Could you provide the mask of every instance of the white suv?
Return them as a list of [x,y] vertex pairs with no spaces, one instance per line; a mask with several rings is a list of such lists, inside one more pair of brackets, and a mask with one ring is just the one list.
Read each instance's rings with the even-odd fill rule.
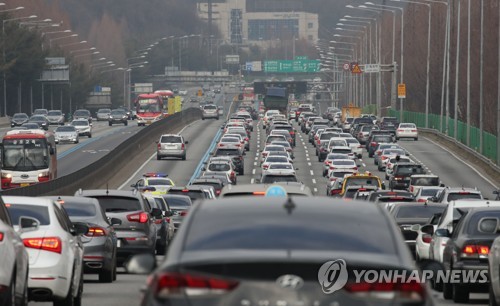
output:
[[219,113],[218,108],[216,105],[212,104],[207,104],[209,105],[204,105],[202,109],[202,120],[204,120],[208,118],[214,118],[218,120],[219,120]]
[[79,235],[88,233],[88,226],[82,223],[72,223],[63,207],[55,201],[48,199],[31,197],[11,196],[4,196],[3,199],[7,205],[12,220],[17,220],[21,217],[28,217],[36,219],[30,231],[21,231],[21,236],[29,256],[29,275],[28,284],[30,300],[45,301],[49,298],[57,305],[80,305],[83,291],[83,271],[82,267],[83,257],[83,248]]

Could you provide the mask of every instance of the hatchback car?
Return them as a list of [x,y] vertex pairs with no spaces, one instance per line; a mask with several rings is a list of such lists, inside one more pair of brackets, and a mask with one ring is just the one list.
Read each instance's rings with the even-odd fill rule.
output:
[[91,274],[98,274],[99,282],[106,283],[110,283],[116,279],[116,265],[117,237],[113,225],[121,225],[121,220],[107,217],[104,210],[96,199],[67,196],[53,196],[48,198],[58,202],[63,206],[72,222],[83,222],[89,227],[89,231],[81,238],[83,245],[84,257],[83,255],[84,272]]
[[208,104],[210,105],[204,105],[202,108],[202,120],[209,119],[207,118],[212,118],[218,120],[219,120],[219,112],[217,106],[212,104]]
[[159,209],[150,207],[139,192],[135,191],[110,190],[106,189],[98,190],[85,190],[79,189],[74,196],[84,197],[88,197],[97,199],[109,218],[116,218],[121,220],[122,224],[114,226],[117,238],[117,265],[120,266],[129,259],[131,255],[145,253],[154,254],[156,249],[157,233],[155,223],[156,217],[161,217],[162,213]]
[[76,119],[72,121],[70,125],[74,126],[78,132],[80,136],[86,136],[89,138],[93,137],[92,136],[92,126],[90,122],[86,119]]
[[181,160],[186,160],[187,151],[186,146],[187,142],[182,135],[174,134],[163,134],[157,142],[157,160],[160,160],[165,157],[177,157],[183,159]]
[[66,125],[68,126],[61,126],[56,128],[54,132],[55,140],[56,144],[67,142],[78,143],[79,141],[79,133],[75,126],[71,125]]
[[88,233],[89,229],[85,224],[77,223],[73,224],[61,204],[49,199],[43,198],[12,196],[3,197],[14,225],[24,227],[19,223],[20,217],[30,217],[32,221],[31,230],[21,233],[21,237],[30,257],[28,287],[29,300],[40,301],[53,301],[57,304],[66,305],[80,304],[83,291],[83,247],[79,236]]

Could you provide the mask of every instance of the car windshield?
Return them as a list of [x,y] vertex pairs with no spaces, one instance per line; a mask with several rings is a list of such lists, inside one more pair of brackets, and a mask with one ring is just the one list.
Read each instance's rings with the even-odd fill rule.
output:
[[420,206],[414,205],[416,206],[404,206],[400,207],[396,215],[396,218],[423,218],[427,219],[432,217],[432,216],[436,214],[441,213],[444,211],[444,207],[438,207],[425,205],[418,205]]
[[88,111],[80,110],[82,111],[75,111],[74,114],[75,118],[77,116],[82,116],[82,117],[86,116],[90,116],[89,115]]
[[172,181],[168,179],[149,179],[148,181],[148,185],[155,186],[172,186]]
[[13,119],[26,119],[29,117],[25,114],[15,114],[13,117]]
[[163,143],[182,143],[182,138],[178,136],[162,136],[160,142]]
[[167,196],[163,196],[163,197],[167,203],[173,210],[175,208],[180,209],[178,208],[184,209],[188,209],[191,205],[191,201],[189,197],[185,197],[173,196],[165,195]]
[[295,175],[265,175],[262,180],[261,183],[266,184],[271,184],[277,182],[297,182],[297,177],[296,179]]
[[111,112],[110,115],[115,116],[124,116],[126,115],[125,111],[119,110],[115,110]]
[[412,176],[411,181],[411,185],[424,186],[439,186],[440,182],[438,177],[419,177],[413,178]]
[[112,111],[108,109],[101,109],[97,111],[99,112],[97,113],[102,113],[100,114],[104,113],[107,114],[105,113],[109,113]]
[[55,131],[56,133],[59,132],[72,132],[76,131],[75,127],[73,126],[60,126],[62,127],[58,127]]
[[397,174],[407,175],[410,174],[421,174],[425,171],[424,170],[422,167],[416,166],[399,166],[396,172],[397,172]]
[[32,121],[45,121],[45,117],[44,116],[36,115],[38,116],[33,116],[29,119]]
[[218,108],[214,105],[208,105],[203,108],[206,110],[214,110]]
[[16,171],[30,171],[42,169],[49,167],[49,154],[46,139],[4,139],[3,144],[3,165],[2,169]]
[[97,211],[96,210],[95,206],[92,204],[80,203],[76,203],[64,202],[64,207],[69,216],[78,217],[89,217],[96,216]]
[[117,212],[136,211],[141,210],[141,206],[139,200],[135,198],[126,197],[112,196],[91,196],[92,198],[96,198],[99,202],[100,206],[107,212]]
[[48,207],[44,206],[32,205],[28,205],[12,204],[6,203],[6,206],[9,212],[11,219],[13,225],[19,225],[19,218],[23,216],[28,217],[34,218],[38,220],[42,226],[46,225],[50,225],[50,217]]
[[62,114],[62,112],[60,111],[49,111],[48,114],[48,116],[61,116]]

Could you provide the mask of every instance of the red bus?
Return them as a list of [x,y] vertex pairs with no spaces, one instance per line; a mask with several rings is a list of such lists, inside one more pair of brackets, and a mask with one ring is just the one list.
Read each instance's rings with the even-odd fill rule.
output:
[[153,93],[160,95],[163,101],[163,116],[166,117],[167,117],[169,113],[168,110],[168,99],[173,98],[174,98],[174,94],[173,91],[167,90],[158,90]]
[[243,90],[244,101],[245,100],[253,100],[254,98],[254,88],[252,87],[245,87]]
[[159,120],[163,118],[163,109],[164,109],[162,97],[159,94],[153,93],[149,94],[140,94],[137,98],[135,102],[137,120],[138,126],[143,126],[148,125]]
[[27,186],[41,182],[45,182],[57,178],[57,153],[54,134],[40,130],[15,130],[7,132],[2,141],[2,151],[1,188],[7,189]]

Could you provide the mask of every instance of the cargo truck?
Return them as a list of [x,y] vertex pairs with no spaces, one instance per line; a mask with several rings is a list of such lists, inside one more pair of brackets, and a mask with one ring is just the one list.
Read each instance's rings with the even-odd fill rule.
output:
[[362,108],[360,107],[349,105],[351,106],[343,106],[342,109],[342,122],[345,122],[345,119],[349,117],[357,118],[360,117],[362,110]]
[[273,87],[268,87],[266,93],[266,94],[263,100],[266,110],[279,110],[281,113],[285,114],[287,110],[288,104],[288,98],[287,89],[283,88]]

